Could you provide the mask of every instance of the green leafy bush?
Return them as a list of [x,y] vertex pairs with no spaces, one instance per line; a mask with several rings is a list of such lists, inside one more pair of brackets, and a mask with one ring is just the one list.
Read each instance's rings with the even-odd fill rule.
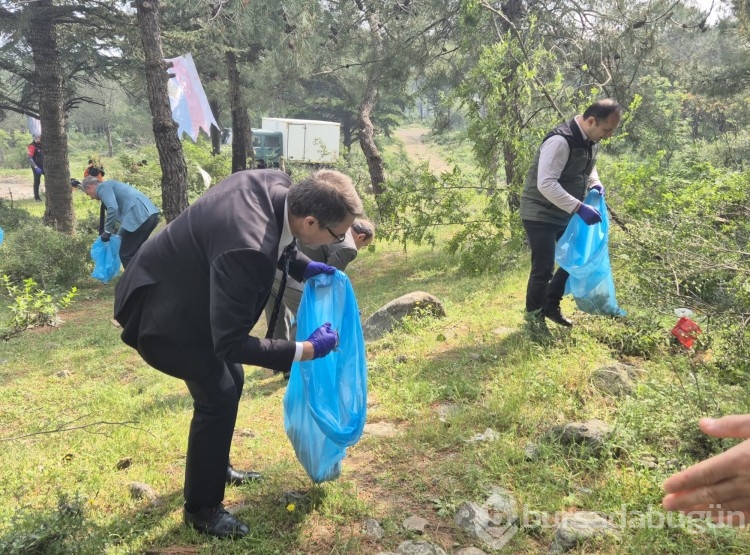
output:
[[0,199],[0,225],[6,233],[18,229],[23,224],[32,220],[32,216],[25,210],[15,207],[11,202],[4,199]]
[[77,293],[77,288],[73,287],[70,291],[56,301],[51,295],[38,288],[37,283],[32,279],[25,279],[22,285],[13,284],[7,275],[2,275],[2,283],[12,303],[6,308],[9,315],[8,322],[0,322],[0,339],[6,340],[33,326],[54,325],[59,308],[67,308]]
[[65,496],[61,496],[55,510],[44,512],[26,510],[17,512],[11,519],[10,525],[0,539],[0,555],[14,555],[22,553],[28,555],[60,555],[77,554],[82,552],[81,543],[88,534],[81,500],[70,500]]
[[587,332],[621,356],[632,356],[648,358],[652,357],[669,344],[671,335],[667,329],[659,324],[658,319],[652,314],[638,314],[630,313],[627,317],[619,318],[609,318],[598,316],[585,317],[583,325]]
[[7,234],[2,246],[3,254],[0,258],[0,274],[8,275],[13,282],[31,278],[46,291],[53,292],[65,290],[80,283],[91,271],[90,254],[90,239],[86,237],[65,235],[43,225],[40,221],[32,220],[25,223],[12,233]]

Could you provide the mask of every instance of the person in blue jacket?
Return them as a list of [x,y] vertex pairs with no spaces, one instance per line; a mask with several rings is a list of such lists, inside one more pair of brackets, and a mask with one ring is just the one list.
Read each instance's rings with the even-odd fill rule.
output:
[[115,224],[119,222],[119,230],[117,234],[121,237],[120,258],[124,268],[126,268],[141,246],[146,241],[157,225],[159,210],[145,195],[130,185],[113,180],[100,181],[96,176],[88,176],[82,181],[81,188],[92,200],[100,200],[106,211],[106,216],[100,236],[105,243],[115,231]]

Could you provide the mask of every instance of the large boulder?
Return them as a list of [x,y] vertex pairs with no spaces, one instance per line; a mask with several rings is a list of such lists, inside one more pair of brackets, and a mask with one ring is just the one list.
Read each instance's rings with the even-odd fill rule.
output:
[[394,326],[402,321],[406,316],[425,315],[440,317],[445,317],[445,310],[440,300],[428,293],[420,291],[415,291],[391,301],[379,309],[366,320],[363,326],[364,338],[369,341],[380,339],[384,335],[393,330]]

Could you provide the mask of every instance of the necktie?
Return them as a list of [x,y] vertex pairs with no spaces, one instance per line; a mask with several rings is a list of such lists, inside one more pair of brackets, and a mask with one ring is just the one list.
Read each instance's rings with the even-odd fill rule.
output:
[[274,304],[266,336],[267,339],[272,339],[273,337],[281,306],[286,285],[290,259],[296,247],[296,238],[294,238],[291,243],[284,248],[280,260],[280,265],[282,269],[282,274],[277,295],[274,301]]

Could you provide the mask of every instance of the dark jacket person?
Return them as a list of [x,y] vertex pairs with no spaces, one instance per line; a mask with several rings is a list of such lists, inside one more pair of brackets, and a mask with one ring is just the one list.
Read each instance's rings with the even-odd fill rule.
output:
[[36,134],[32,138],[32,143],[29,144],[27,148],[28,159],[33,172],[33,189],[34,199],[41,202],[40,191],[41,178],[44,174],[44,166],[43,162],[44,158],[40,135]]
[[212,188],[139,250],[116,287],[115,318],[123,325],[122,341],[136,349],[145,361],[158,370],[184,380],[195,402],[188,442],[185,476],[185,522],[201,532],[222,537],[245,536],[248,527],[223,509],[225,482],[236,483],[258,475],[234,471],[229,464],[230,446],[244,379],[242,364],[251,364],[282,372],[289,370],[293,362],[325,356],[336,346],[337,334],[324,324],[305,342],[257,338],[249,335],[262,313],[270,293],[277,267],[283,268],[289,252],[288,273],[300,281],[322,272],[333,273],[335,268],[312,261],[294,250],[296,241],[313,248],[342,237],[364,209],[349,177],[334,171],[320,171],[294,185],[285,173],[274,170],[240,171]]

